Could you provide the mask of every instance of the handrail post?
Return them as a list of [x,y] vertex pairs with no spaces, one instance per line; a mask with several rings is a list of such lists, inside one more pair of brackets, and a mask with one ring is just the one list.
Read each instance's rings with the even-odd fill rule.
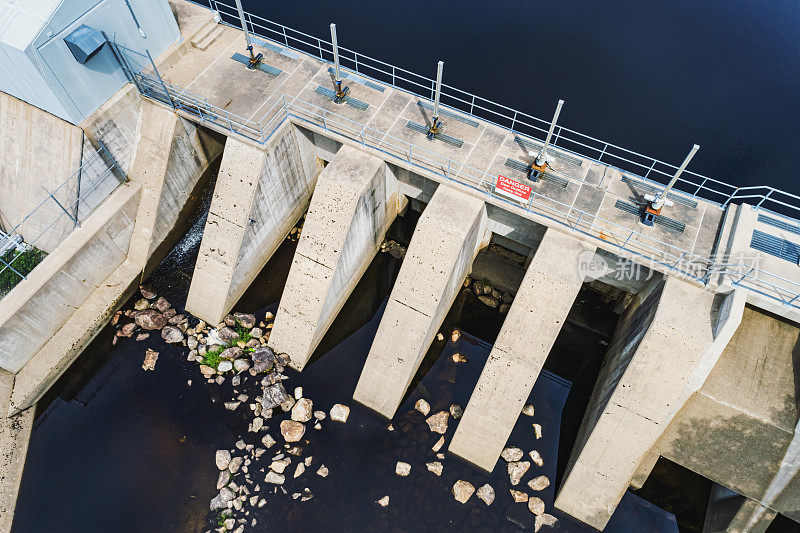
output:
[[161,77],[149,51],[149,49],[145,49],[148,58],[154,70],[154,72],[157,76],[162,87],[174,111],[177,112],[177,109],[173,100],[166,86],[166,85]]
[[699,149],[699,145],[694,144],[691,150],[675,173],[670,181],[662,191],[655,195],[645,195],[645,199],[649,201],[652,209],[657,210],[661,209],[664,205],[668,203],[667,195],[674,186],[678,179],[694,156]]

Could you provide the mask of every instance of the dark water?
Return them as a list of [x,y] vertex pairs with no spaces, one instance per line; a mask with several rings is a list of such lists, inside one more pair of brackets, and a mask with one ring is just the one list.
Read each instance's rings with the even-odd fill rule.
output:
[[[377,255],[301,376],[290,373],[289,389],[300,384],[319,410],[340,402],[352,407],[347,425],[324,421],[321,431],[309,429],[303,456],[313,455],[315,461],[303,477],[285,483],[289,494],[307,487],[315,497],[306,503],[282,494],[265,494],[267,484],[260,483],[268,504],[249,515],[258,522],[251,530],[310,531],[512,531],[532,527],[533,519],[525,504],[511,503],[506,465],[502,460],[491,474],[485,474],[447,454],[441,479],[426,470],[425,463],[436,459],[430,448],[439,437],[428,430],[424,417],[412,408],[417,399],[426,398],[435,413],[455,403],[465,406],[503,321],[501,315],[478,303],[468,290],[459,295],[442,327],[446,340],[433,343],[389,431],[387,422],[354,404],[351,397],[401,263],[386,253]],[[213,460],[215,449],[231,448],[237,438],[256,445],[256,435],[247,432],[246,408],[230,413],[221,404],[235,395],[228,381],[221,386],[205,384],[195,363],[185,362],[186,348],[167,346],[155,337],[139,343],[127,338],[112,348],[110,326],[93,342],[39,405],[17,507],[14,532],[196,531],[215,526],[215,517],[208,510],[218,473]],[[582,291],[528,400],[537,409],[534,417],[521,416],[508,443],[542,453],[544,467],[532,466],[517,489],[526,490],[525,482],[542,473],[553,482],[541,495],[549,511],[560,518],[555,531],[591,531],[554,510],[553,499],[615,322],[610,303],[592,291]],[[179,309],[183,307],[205,217],[201,218],[152,275],[151,283]],[[286,240],[236,307],[262,314],[276,309],[296,245]],[[612,532],[651,531],[657,533],[678,531],[671,513],[628,492],[606,530]],[[477,487],[487,482],[495,488],[496,502],[488,508],[474,496],[465,507],[454,501],[449,491],[457,479],[467,480]],[[401,242],[411,237],[418,214],[410,212],[394,224],[391,234]],[[148,345],[161,353],[154,372],[140,369],[144,351]],[[271,453],[250,467],[254,479],[262,479]],[[412,464],[411,475],[402,479],[393,473],[398,459]],[[237,390],[256,396],[258,379],[248,379]],[[326,479],[313,474],[321,463],[332,472]],[[456,351],[467,356],[468,362],[456,365],[451,358]],[[532,422],[542,424],[543,439],[535,440]],[[391,503],[385,510],[373,502],[388,494]],[[463,333],[455,344],[449,338],[454,327]],[[451,418],[446,437],[448,443],[456,426]],[[268,421],[272,434],[278,436],[277,420]]]
[[244,0],[245,10],[319,37],[329,38],[329,23],[336,22],[340,45],[433,78],[438,60],[445,61],[444,83],[548,120],[559,97],[566,101],[560,121],[561,125],[676,165],[680,163],[694,142],[702,146],[690,169],[735,185],[769,185],[800,194],[800,183],[796,178],[800,162],[800,4],[795,0],[621,0],[610,2],[583,0],[540,2],[513,0],[446,2],[376,2],[369,0],[342,2],[269,2]]

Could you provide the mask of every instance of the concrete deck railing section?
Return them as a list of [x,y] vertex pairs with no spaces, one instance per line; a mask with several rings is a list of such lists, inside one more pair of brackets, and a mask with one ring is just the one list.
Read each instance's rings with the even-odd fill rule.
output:
[[[82,145],[82,163],[76,170],[56,187],[50,190],[42,186],[38,195],[42,199],[34,208],[5,233],[5,243],[13,239],[15,243],[15,250],[10,257],[3,258],[3,253],[9,251],[7,247],[0,252],[0,273],[9,272],[18,282],[28,278],[29,271],[15,268],[18,260],[22,260],[28,251],[35,250],[50,253],[99,206],[120,183],[126,179],[114,159],[101,142],[99,149],[95,149],[84,139]],[[0,291],[0,300],[4,297],[4,293]]]
[[[570,129],[557,124],[553,138],[554,146],[592,160],[643,176],[669,181],[677,168],[676,166]],[[442,83],[441,104],[492,124],[542,140],[545,136],[550,122],[449,85]],[[734,200],[748,199],[778,210],[788,209],[791,216],[800,216],[800,197],[771,187],[738,187],[687,169],[678,181],[677,188],[693,197],[700,197],[724,205]],[[367,79],[391,86],[429,100],[433,99],[436,80],[371,57],[339,45],[341,67]],[[245,20],[250,33],[275,44],[307,54],[327,63],[333,63],[333,45],[325,38],[317,37],[245,11]],[[242,28],[234,0],[188,0],[220,14],[223,24],[236,28]]]

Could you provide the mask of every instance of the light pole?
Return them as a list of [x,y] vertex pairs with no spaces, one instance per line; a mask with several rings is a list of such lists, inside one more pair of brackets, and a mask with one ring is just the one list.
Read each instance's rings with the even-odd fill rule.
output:
[[657,211],[666,205],[668,208],[674,204],[667,197],[667,195],[674,186],[677,180],[689,163],[699,149],[699,145],[695,144],[690,151],[664,190],[655,195],[650,194],[646,194],[645,198],[650,204],[650,208]]
[[558,100],[557,106],[552,120],[544,143],[535,160],[535,165],[541,169],[539,170],[544,170],[544,167],[550,163],[551,159],[548,158],[547,151],[557,122],[564,102],[563,100]]
[[340,63],[338,49],[338,42],[336,28],[336,24],[332,23],[330,25],[332,47],[333,51],[335,72],[334,73],[335,78],[334,82],[335,86],[335,90],[334,103],[341,103],[345,100],[346,96],[349,91],[349,87],[342,87],[342,80],[340,68]]

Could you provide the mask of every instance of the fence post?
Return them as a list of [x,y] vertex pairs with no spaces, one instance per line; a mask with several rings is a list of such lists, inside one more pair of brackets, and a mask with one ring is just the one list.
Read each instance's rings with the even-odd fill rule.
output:
[[160,75],[149,51],[149,49],[145,49],[148,58],[154,70],[155,75],[156,74],[168,100],[174,111],[177,112],[177,109],[173,100],[163,80]]

